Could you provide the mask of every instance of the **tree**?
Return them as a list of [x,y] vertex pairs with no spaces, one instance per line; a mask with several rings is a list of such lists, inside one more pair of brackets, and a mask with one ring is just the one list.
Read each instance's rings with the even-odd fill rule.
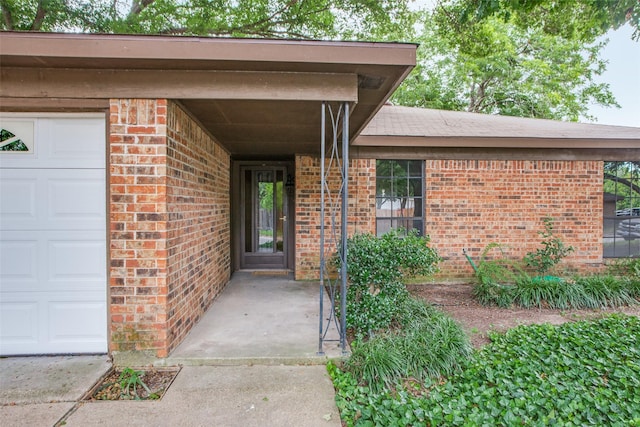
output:
[[[404,105],[508,115],[566,120],[594,119],[587,115],[587,106],[592,103],[608,106],[617,106],[607,84],[595,84],[595,77],[603,73],[606,65],[599,56],[604,43],[595,41],[597,36],[628,22],[636,28],[635,38],[639,37],[640,5],[637,0],[439,0],[434,10],[413,12],[408,5],[414,0],[0,0],[2,15],[0,29],[11,30],[87,32],[314,39],[338,39],[420,41],[417,67],[393,97],[393,101]],[[421,23],[424,29],[419,37],[414,34]]]
[[416,69],[395,94],[394,101],[405,105],[493,114],[575,121],[582,117],[594,119],[587,114],[589,103],[595,103],[606,106],[617,105],[607,85],[595,83],[594,78],[604,72],[606,63],[599,57],[604,42],[588,42],[579,37],[566,37],[560,34],[552,34],[541,27],[521,23],[513,14],[507,19],[501,16],[489,15],[473,20],[468,19],[463,12],[466,1],[444,1],[431,12],[425,12],[424,27]]
[[[616,210],[622,210],[626,208],[635,208],[640,207],[640,161],[629,161],[625,162],[604,162],[604,192],[614,194],[619,197],[616,201]],[[631,210],[628,215],[632,215]]]
[[585,41],[593,41],[598,37],[605,34],[611,29],[616,29],[627,23],[634,28],[633,39],[640,40],[640,2],[636,0],[546,0],[464,0],[456,2],[455,12],[463,25],[467,23],[484,19],[491,16],[496,16],[506,21],[513,20],[516,25],[523,27],[534,27],[541,28],[546,34],[559,35],[566,38],[578,38]]
[[384,34],[397,34],[413,25],[412,15],[407,6],[408,0],[188,0],[0,0],[3,19],[1,29],[8,30],[53,31],[75,31],[97,33],[142,33],[151,34],[286,38],[326,38],[361,39],[373,34],[380,38]]

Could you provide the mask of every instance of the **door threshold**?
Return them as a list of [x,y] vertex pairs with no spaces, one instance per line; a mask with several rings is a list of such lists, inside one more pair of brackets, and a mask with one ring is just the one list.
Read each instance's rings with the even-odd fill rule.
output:
[[287,269],[241,269],[237,272],[243,272],[250,273],[255,276],[285,276],[293,273],[293,270]]

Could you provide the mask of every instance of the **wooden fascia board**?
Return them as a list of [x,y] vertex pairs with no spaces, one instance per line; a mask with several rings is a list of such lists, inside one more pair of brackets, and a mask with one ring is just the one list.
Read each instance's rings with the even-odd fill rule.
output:
[[64,98],[0,98],[0,111],[10,112],[33,111],[109,111],[109,100],[104,98],[100,99],[96,99],[86,98],[82,99]]
[[0,41],[3,56],[10,57],[72,58],[101,59],[107,58],[125,63],[130,59],[192,61],[232,61],[333,64],[388,65],[415,66],[417,45],[409,43],[315,41],[254,39],[240,38],[185,37],[150,35],[104,35],[25,32],[0,32]]
[[384,147],[356,146],[351,149],[350,154],[351,158],[372,159],[388,159],[423,160],[427,159],[434,160],[549,160],[568,161],[585,160],[608,161],[630,161],[640,159],[640,148],[628,148],[624,149],[616,148],[570,149],[548,148],[466,148],[440,147]]
[[413,147],[418,148],[423,147],[427,148],[431,147],[490,148],[532,148],[559,149],[566,148],[570,149],[595,148],[627,148],[631,149],[640,147],[640,138],[599,138],[595,137],[575,138],[552,137],[548,138],[542,137],[472,137],[465,136],[457,137],[431,137],[409,136],[377,136],[361,135],[354,140],[352,145],[356,146],[379,147]]
[[211,71],[147,70],[46,69],[20,68],[3,67],[0,71],[0,97],[47,98],[158,98],[181,99],[221,99],[339,101],[358,102],[357,74],[274,72]]

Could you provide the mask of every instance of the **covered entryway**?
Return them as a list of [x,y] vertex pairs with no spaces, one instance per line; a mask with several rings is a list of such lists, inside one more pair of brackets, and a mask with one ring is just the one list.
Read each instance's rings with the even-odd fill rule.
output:
[[236,250],[235,259],[240,269],[274,269],[285,270],[291,268],[293,261],[293,203],[293,165],[288,162],[237,162],[234,167],[234,194],[233,213],[234,237]]
[[[231,273],[242,268],[294,270],[296,279],[323,279],[324,257],[346,239],[349,159],[348,147],[415,65],[416,44],[230,39],[148,36],[2,33],[2,62],[1,111],[20,112],[46,107],[47,111],[109,111],[109,252],[105,259],[109,270],[109,348],[112,352],[146,350],[164,358],[179,344],[224,287]],[[292,203],[266,206],[268,197],[259,198],[260,188],[276,191],[285,178],[284,170],[269,162],[285,160],[295,164]],[[242,194],[242,184],[231,168],[242,161],[268,161],[266,169],[245,168],[245,210],[232,209],[231,199]],[[88,330],[97,323],[86,315],[66,316]],[[321,313],[325,289],[321,286],[317,293]],[[283,303],[275,294],[269,295],[275,306]],[[322,235],[330,223],[337,232]],[[236,239],[234,230],[245,234]],[[105,314],[98,306],[93,313]],[[321,210],[330,205],[333,213]]]
[[0,117],[4,143],[0,158],[0,355],[72,353],[103,353],[107,351],[107,327],[105,149],[105,114],[66,115],[62,114],[5,114]]

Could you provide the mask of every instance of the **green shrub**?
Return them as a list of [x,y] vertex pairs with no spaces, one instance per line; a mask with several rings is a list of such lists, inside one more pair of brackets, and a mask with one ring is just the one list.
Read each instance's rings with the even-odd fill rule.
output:
[[462,371],[442,381],[417,390],[413,385],[377,392],[359,384],[350,372],[343,372],[331,364],[328,369],[337,389],[336,402],[345,426],[368,426],[443,425],[452,426],[511,425],[559,425],[640,426],[640,346],[640,318],[616,315],[596,320],[569,323],[556,327],[549,325],[533,325],[517,327],[502,334],[492,334],[493,342],[474,354]]
[[618,276],[627,277],[640,280],[640,258],[624,258],[622,259],[617,259],[611,263],[608,267],[610,274]]
[[483,250],[478,261],[477,269],[475,273],[479,283],[484,285],[491,284],[513,284],[521,276],[525,274],[521,266],[519,261],[507,259],[504,252],[504,246],[496,242],[488,244]]
[[390,326],[394,319],[397,311],[409,296],[403,281],[414,276],[426,276],[434,273],[440,259],[436,251],[428,246],[429,238],[417,236],[416,232],[410,232],[402,238],[396,230],[379,237],[368,234],[357,234],[347,240],[348,281],[346,322],[348,328],[352,330],[357,339],[362,339]]
[[473,290],[473,295],[482,305],[497,305],[500,307],[506,308],[512,305],[513,301],[512,291],[514,283],[522,276],[527,274],[522,269],[518,261],[507,259],[504,253],[504,246],[497,243],[491,243],[486,246],[482,252],[475,272],[477,280]]
[[529,252],[525,255],[524,260],[525,264],[532,268],[540,274],[544,275],[560,262],[575,249],[571,246],[566,246],[562,240],[553,234],[553,218],[548,217],[543,218],[545,230],[538,233],[542,238],[541,243],[543,247],[537,249],[533,252]]
[[466,359],[470,353],[470,346],[467,338],[460,326],[449,316],[418,299],[408,298],[399,310],[398,323],[401,327],[376,335],[368,340],[353,342],[351,356],[345,364],[345,369],[353,374],[358,381],[369,386],[372,390],[379,391],[393,386],[403,379],[410,378],[423,382],[429,379],[454,373]]

